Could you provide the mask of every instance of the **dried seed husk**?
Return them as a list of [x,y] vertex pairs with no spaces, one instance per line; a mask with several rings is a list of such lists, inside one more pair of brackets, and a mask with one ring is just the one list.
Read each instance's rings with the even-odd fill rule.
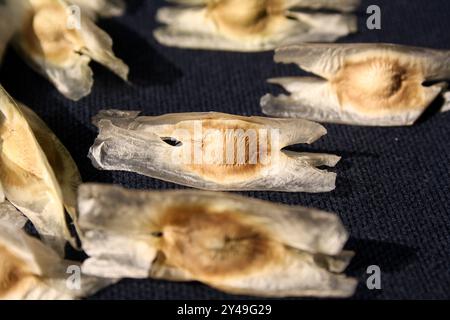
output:
[[0,87],[0,114],[2,119],[0,127],[0,138],[1,142],[0,157],[0,179],[6,198],[17,208],[30,219],[43,239],[62,255],[66,239],[76,248],[76,242],[68,228],[65,215],[65,208],[76,225],[76,187],[80,184],[81,179],[76,166],[66,149],[39,117],[26,107],[18,104]]
[[[139,112],[110,110],[101,112],[95,117],[94,122],[99,129],[99,134],[90,150],[89,155],[95,167],[104,170],[120,170],[134,172],[171,182],[206,190],[267,190],[291,192],[328,192],[335,188],[336,173],[318,169],[319,166],[334,167],[340,158],[334,155],[324,154],[315,154],[287,151],[280,149],[298,143],[312,143],[327,133],[326,129],[319,124],[298,119],[293,120],[256,117],[246,117],[213,112],[205,113],[188,113],[170,114],[152,117],[138,116]],[[169,140],[176,141],[175,145],[166,142]]]
[[15,300],[51,300],[60,299],[64,300],[73,299],[85,296],[92,293],[113,282],[107,279],[81,275],[79,289],[71,289],[67,286],[67,282],[70,275],[67,270],[69,266],[80,268],[79,262],[62,260],[54,251],[44,245],[38,240],[29,236],[22,231],[13,226],[4,224],[0,222],[0,299]]
[[89,94],[93,84],[93,75],[88,63],[93,60],[103,65],[123,79],[127,81],[128,71],[128,66],[115,56],[112,50],[112,41],[108,34],[98,28],[89,16],[81,12],[79,29],[76,24],[71,22],[70,5],[62,0],[20,0],[11,2],[10,6],[16,11],[22,12],[21,26],[14,36],[13,43],[18,51],[31,66],[51,81],[59,91],[69,99],[78,100]]
[[83,247],[90,257],[83,263],[82,271],[91,275],[115,278],[129,277],[136,278],[156,278],[177,281],[199,281],[230,293],[273,297],[296,296],[351,296],[355,289],[356,281],[341,274],[349,262],[354,253],[342,250],[348,236],[338,216],[312,209],[286,206],[229,194],[189,190],[167,191],[134,191],[111,185],[85,184],[79,190],[80,227],[83,233]]
[[305,13],[289,10],[297,7],[310,8],[329,8],[334,9],[341,7],[345,10],[350,8],[349,3],[355,3],[355,1],[339,1],[342,5],[332,5],[330,1],[320,1],[315,4],[310,1],[268,0],[224,0],[220,1],[177,1],[181,6],[161,8],[157,14],[157,20],[167,26],[156,29],[154,33],[156,39],[164,45],[197,49],[242,51],[259,51],[272,50],[279,46],[303,42],[333,41],[357,30],[356,17],[352,15],[341,14]]
[[[295,63],[305,70],[319,77],[291,77],[271,79],[268,81],[282,86],[291,94],[275,97],[269,94],[261,98],[262,111],[267,115],[285,117],[298,117],[317,121],[374,126],[396,126],[413,124],[430,104],[444,91],[447,85],[443,80],[450,79],[450,51],[444,51],[387,44],[304,44],[277,49],[274,61],[285,63]],[[427,82],[432,82],[432,85],[423,85]]]

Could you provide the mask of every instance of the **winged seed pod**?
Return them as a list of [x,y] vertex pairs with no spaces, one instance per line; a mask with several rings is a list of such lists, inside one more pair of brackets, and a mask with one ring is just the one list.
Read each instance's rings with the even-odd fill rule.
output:
[[29,218],[45,241],[62,254],[66,240],[76,247],[75,239],[70,234],[65,217],[65,209],[76,224],[76,188],[82,182],[76,165],[68,152],[57,138],[36,114],[25,106],[16,104],[0,85],[0,142],[0,180],[4,194],[11,203]]
[[307,9],[331,9],[343,11],[353,11],[359,4],[360,0],[245,0],[191,0],[174,0],[180,5],[160,9],[157,13],[157,20],[166,25],[155,30],[154,35],[156,39],[164,45],[197,49],[241,51],[260,51],[271,50],[282,45],[304,42],[332,41],[356,31],[357,25],[355,15],[341,14],[307,13],[292,10],[300,8]]
[[267,190],[293,192],[326,192],[335,189],[336,174],[325,170],[318,170],[319,166],[335,166],[340,158],[334,155],[305,153],[281,150],[290,145],[300,143],[312,143],[327,133],[326,129],[319,124],[299,119],[278,119],[259,117],[246,117],[213,112],[205,113],[186,113],[172,114],[150,117],[138,117],[139,112],[110,110],[100,112],[94,119],[94,123],[99,129],[99,134],[90,150],[89,156],[96,168],[107,170],[121,170],[133,172],[175,183],[201,189],[214,190]]
[[80,215],[80,224],[83,235],[83,247],[90,257],[82,264],[82,272],[92,275],[115,278],[152,278],[179,281],[199,281],[229,293],[273,297],[298,296],[333,296],[340,297],[351,296],[355,290],[356,280],[341,274],[352,258],[354,252],[342,251],[348,235],[338,217],[328,213],[300,207],[291,207],[235,195],[191,190],[165,191],[134,191],[111,185],[85,184],[80,187],[78,200]]
[[444,51],[387,44],[306,44],[277,49],[274,61],[285,63],[296,63],[303,69],[320,77],[299,77],[270,79],[269,82],[281,85],[290,92],[290,96],[282,95],[276,97],[269,95],[264,96],[261,101],[262,110],[267,115],[283,117],[298,117],[317,121],[374,126],[396,126],[413,124],[425,110],[447,86],[442,80],[450,79],[450,51]]
[[90,93],[93,83],[93,73],[89,66],[91,60],[98,62],[111,70],[123,79],[127,81],[128,66],[115,56],[112,50],[112,41],[108,34],[98,28],[89,16],[92,12],[85,13],[73,9],[74,7],[64,0],[6,0],[7,5],[0,8],[0,10],[9,10],[16,13],[21,25],[16,32],[13,41],[14,46],[18,51],[31,66],[50,80],[63,95],[72,100],[78,100]]
[[79,263],[69,261],[61,260],[57,254],[36,239],[29,236],[22,231],[13,226],[10,226],[0,223],[0,300],[39,300],[72,299],[82,297],[91,294],[105,286],[113,282],[108,279],[83,276],[68,285],[70,274],[68,270],[80,269]]

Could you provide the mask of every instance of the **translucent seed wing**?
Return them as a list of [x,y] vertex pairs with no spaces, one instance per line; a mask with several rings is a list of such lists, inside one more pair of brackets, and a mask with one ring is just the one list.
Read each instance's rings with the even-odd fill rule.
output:
[[[87,246],[90,257],[83,266],[84,272],[104,276],[143,278],[145,276],[177,281],[198,280],[225,291],[233,293],[275,297],[290,296],[349,296],[354,292],[356,281],[335,273],[343,272],[354,253],[341,250],[347,238],[347,233],[337,217],[323,212],[299,207],[290,207],[242,197],[237,195],[186,190],[158,192],[127,190],[117,186],[107,185],[86,184],[81,187],[79,200],[80,214],[80,225],[86,235],[91,234],[83,244]],[[274,253],[265,255],[267,251],[260,248],[267,259],[257,267],[230,273],[223,270],[213,274],[197,271],[190,273],[188,267],[175,267],[165,261],[178,261],[178,265],[189,265],[186,261],[173,260],[176,252],[168,250],[160,241],[169,241],[170,233],[165,227],[174,213],[177,218],[176,209],[184,211],[179,220],[179,230],[196,230],[201,226],[189,225],[194,221],[184,214],[198,215],[206,212],[213,216],[231,217],[237,225],[252,227],[243,233],[231,233],[227,236],[236,241],[250,230],[254,233],[258,232],[254,239],[268,239],[278,245],[262,247]],[[195,241],[184,249],[191,250],[196,246]],[[227,263],[221,258],[213,261],[217,264]],[[213,269],[220,265],[208,264]],[[236,269],[235,264],[229,268]],[[197,208],[193,212],[188,209]],[[123,250],[128,247],[128,253]],[[205,224],[201,228],[208,228]]]
[[144,198],[140,198],[133,195],[131,201],[128,194],[119,187],[85,184],[80,187],[78,200],[80,215],[80,226],[82,230],[83,242],[83,249],[91,256],[83,265],[83,272],[94,275],[115,278],[127,277],[147,278],[157,253],[151,242],[152,238],[151,233],[154,228],[151,217],[152,211],[144,210],[145,206],[151,209],[152,201],[145,202]]
[[93,73],[89,66],[90,61],[88,57],[79,55],[73,55],[73,57],[70,61],[70,65],[62,67],[41,61],[37,60],[33,62],[24,56],[28,63],[33,66],[42,74],[49,79],[61,94],[63,94],[66,98],[77,101],[90,94],[93,84]]
[[[356,19],[352,16],[336,14],[315,14],[292,12],[277,13],[272,15],[264,16],[265,21],[255,21],[253,27],[247,29],[248,23],[241,28],[235,22],[228,24],[221,19],[217,20],[214,13],[203,7],[194,7],[169,7],[160,9],[157,14],[157,21],[167,25],[157,29],[154,33],[156,39],[165,45],[197,49],[240,51],[246,52],[271,50],[280,46],[303,42],[333,41],[356,30]],[[249,8],[240,8],[237,3],[227,3],[227,10],[232,10],[231,6],[237,6],[233,9],[238,13],[248,12]],[[281,7],[289,8],[287,4]]]
[[327,79],[336,73],[341,67],[348,52],[353,52],[359,48],[361,51],[363,45],[357,45],[351,48],[338,44],[299,44],[301,45],[296,45],[279,48],[275,51],[274,61],[278,63],[294,63],[304,70],[310,72]]
[[427,80],[441,80],[449,77],[448,52],[435,50],[384,44],[305,44],[278,49],[275,55],[275,62],[295,63],[307,71],[312,72],[328,80],[302,77],[273,79],[269,81],[283,86],[291,94],[278,96],[266,95],[261,100],[262,111],[267,115],[289,117],[299,117],[317,121],[362,125],[396,126],[397,125],[412,125],[446,87],[445,82],[423,87],[423,82]]
[[158,116],[139,116],[140,111],[101,110],[93,119],[93,122],[96,126],[102,120],[108,120],[115,126],[129,130],[134,130],[145,133],[156,132],[163,133],[159,130],[165,125],[168,129],[167,134],[174,130],[176,125],[183,122],[210,120],[220,120],[225,122],[223,123],[241,121],[241,125],[245,125],[245,123],[272,127],[280,130],[280,148],[295,144],[304,143],[311,144],[327,134],[327,130],[321,125],[311,121],[300,119],[277,119],[255,116],[242,116],[216,112],[200,112],[180,113],[166,114]]
[[120,59],[115,56],[112,49],[113,44],[112,40],[108,34],[95,25],[95,23],[88,19],[82,19],[82,24],[81,35],[85,43],[85,47],[83,48],[83,52],[97,62],[105,66],[121,78],[126,81],[128,80],[129,67]]
[[304,296],[327,297],[347,297],[352,296],[356,288],[357,283],[356,279],[349,278],[344,275],[331,272],[317,264],[314,255],[300,252],[290,252],[280,264],[269,266],[254,274],[239,278],[233,279],[225,279],[216,283],[212,282],[211,285],[229,293],[258,296],[263,297],[300,297]]
[[[356,17],[352,15],[338,14],[306,13],[289,11],[285,13],[287,17],[297,20],[300,25],[290,31],[289,36],[282,40],[276,47],[291,45],[308,42],[333,42],[341,38],[357,31],[357,21]],[[302,33],[299,26],[303,25],[305,30]]]
[[14,38],[14,45],[28,63],[35,69],[50,80],[60,92],[68,98],[74,100],[79,100],[90,93],[93,83],[93,74],[89,64],[92,59],[106,66],[125,80],[128,73],[128,68],[121,60],[116,58],[112,52],[112,41],[107,34],[102,31],[96,26],[90,17],[80,14],[80,26],[70,23],[70,8],[68,3],[62,0],[54,1],[46,0],[35,3],[27,0],[21,2],[23,6],[22,11],[26,13],[20,30]]
[[310,119],[315,121],[328,122],[339,122],[342,117],[340,105],[336,95],[330,87],[328,82],[320,78],[298,77],[293,77],[289,78],[284,78],[270,79],[269,83],[281,85],[291,94],[287,95],[283,94],[278,96],[268,94],[262,97],[260,102],[263,113],[270,116],[281,117],[288,117]]
[[342,250],[344,245],[348,239],[348,235],[338,216],[329,213],[297,206],[287,206],[269,203],[260,200],[252,199],[246,199],[238,196],[226,195],[214,196],[214,194],[205,194],[205,197],[209,197],[212,205],[216,201],[227,207],[237,211],[245,212],[246,216],[254,223],[261,226],[273,235],[273,238],[291,247],[304,251],[329,255],[338,255]]
[[428,80],[441,80],[450,78],[450,69],[449,65],[450,53],[447,51],[443,51],[421,48],[404,46],[392,44],[321,44],[302,44],[283,47],[276,50],[274,61],[280,63],[296,63],[300,68],[324,78],[328,79],[335,75],[342,67],[349,58],[356,55],[371,54],[383,54],[396,53],[402,55],[406,55],[411,60],[416,59],[420,61],[424,69],[424,73]]
[[82,229],[96,229],[108,232],[126,233],[131,236],[151,238],[150,233],[159,227],[157,222],[163,213],[161,208],[167,205],[175,206],[180,205],[196,204],[212,208],[225,208],[225,211],[218,210],[213,212],[220,214],[224,212],[241,212],[243,221],[259,226],[271,234],[274,239],[289,246],[300,250],[328,255],[338,255],[349,237],[338,216],[317,210],[273,204],[268,202],[225,193],[218,193],[190,190],[182,190],[169,192],[141,192],[108,185],[84,184],[80,189],[79,200],[81,225]]
[[184,48],[197,49],[222,50],[235,51],[259,51],[256,47],[261,45],[250,40],[247,45],[243,44],[238,41],[224,37],[219,32],[215,24],[209,18],[204,8],[188,8],[168,7],[159,9],[156,17],[157,21],[167,25],[158,28],[154,31],[154,35],[157,40],[164,45]]
[[[263,113],[269,116],[295,118],[309,119],[313,121],[335,123],[371,126],[387,126],[412,125],[421,115],[424,111],[441,93],[447,86],[444,82],[428,87],[422,87],[423,97],[423,103],[419,108],[399,113],[394,112],[390,115],[383,114],[375,115],[360,114],[342,107],[337,96],[328,82],[320,79],[308,78],[293,78],[288,80],[272,79],[271,83],[281,84],[292,94],[275,96],[268,94],[262,97],[260,102]],[[289,81],[289,85],[285,84]]]
[[81,177],[76,164],[68,151],[57,137],[39,117],[30,109],[23,104],[19,104],[20,108],[27,120],[37,140],[44,152],[55,175],[62,193],[64,206],[71,218],[76,228],[77,228],[77,214],[76,210],[77,204],[77,189],[81,182]]
[[21,214],[9,201],[0,201],[0,224],[4,224],[15,228],[20,229],[24,227],[27,221],[26,217]]

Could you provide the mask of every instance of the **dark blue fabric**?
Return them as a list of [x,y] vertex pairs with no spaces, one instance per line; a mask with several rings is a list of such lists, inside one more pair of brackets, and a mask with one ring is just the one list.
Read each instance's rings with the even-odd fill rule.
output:
[[[406,128],[371,128],[326,124],[329,134],[313,145],[296,149],[331,152],[343,156],[343,161],[335,168],[338,174],[337,187],[334,192],[321,194],[254,192],[242,193],[249,196],[282,203],[320,208],[339,214],[352,236],[347,246],[357,253],[347,272],[361,280],[355,298],[369,299],[450,298],[450,197],[449,186],[450,114],[434,114],[437,103],[419,124]],[[114,38],[116,54],[130,64],[132,85],[128,85],[103,68],[94,64],[95,85],[90,96],[76,103],[66,100],[44,79],[27,67],[12,50],[8,51],[0,75],[1,82],[13,96],[29,105],[45,120],[71,152],[78,165],[85,181],[117,183],[128,187],[152,189],[179,188],[175,185],[130,173],[96,171],[86,156],[97,131],[90,123],[90,118],[103,108],[139,110],[148,115],[157,115],[170,112],[217,111],[246,115],[260,115],[259,98],[267,92],[277,93],[278,89],[264,82],[269,77],[303,74],[295,65],[274,64],[272,52],[250,54],[187,50],[165,47],[158,44],[152,36],[152,30],[156,27],[155,14],[162,1],[143,1],[132,1],[129,11],[124,17],[100,22],[101,26]],[[341,40],[347,42],[387,42],[436,48],[450,49],[450,0],[370,0],[364,2],[359,14],[360,32]],[[175,283],[147,280],[125,280],[93,296],[97,299],[224,299],[233,297],[196,283]],[[382,31],[370,31],[365,26],[366,17],[365,10],[370,4],[379,4],[382,9]],[[365,285],[367,265],[380,265],[382,273],[382,291],[369,291]]]

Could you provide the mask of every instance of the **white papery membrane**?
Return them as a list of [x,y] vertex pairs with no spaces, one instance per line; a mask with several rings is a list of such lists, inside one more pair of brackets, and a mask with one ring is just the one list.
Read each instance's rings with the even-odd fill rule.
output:
[[268,81],[281,86],[290,93],[277,96],[268,94],[261,98],[262,111],[269,116],[302,118],[316,121],[373,126],[400,126],[413,124],[433,101],[447,89],[446,80],[450,79],[450,51],[445,51],[388,44],[304,44],[279,48],[275,54],[275,62],[293,63],[318,77],[288,77],[271,79]]
[[355,15],[337,13],[311,13],[301,12],[295,9],[328,9],[349,12],[355,10],[359,4],[359,0],[338,0],[334,1],[324,0],[243,0],[209,0],[202,1],[176,0],[177,6],[166,7],[159,10],[156,17],[158,21],[165,25],[155,30],[154,35],[157,40],[164,45],[196,49],[240,51],[246,52],[272,50],[279,46],[304,42],[332,42],[357,30],[357,24]]
[[229,194],[189,190],[167,191],[146,191],[128,190],[112,185],[85,184],[80,187],[79,195],[80,225],[83,235],[83,247],[90,257],[82,265],[83,272],[91,275],[115,278],[152,278],[179,281],[200,281],[227,293],[272,297],[301,296],[323,296],[344,297],[353,295],[356,285],[356,280],[341,274],[351,260],[353,253],[342,249],[348,237],[344,227],[336,215],[301,207],[291,207]]
[[15,48],[29,65],[51,81],[58,90],[69,99],[78,100],[86,96],[90,93],[93,83],[93,73],[88,64],[93,60],[103,65],[123,79],[127,80],[129,70],[127,65],[115,56],[112,50],[112,39],[93,22],[97,15],[109,16],[123,13],[123,1],[90,1],[78,0],[71,2],[63,0],[5,0],[6,4],[0,8],[0,18],[2,14],[9,15],[9,19],[15,22],[11,24],[6,20],[8,28],[0,30],[0,53],[10,39]]

